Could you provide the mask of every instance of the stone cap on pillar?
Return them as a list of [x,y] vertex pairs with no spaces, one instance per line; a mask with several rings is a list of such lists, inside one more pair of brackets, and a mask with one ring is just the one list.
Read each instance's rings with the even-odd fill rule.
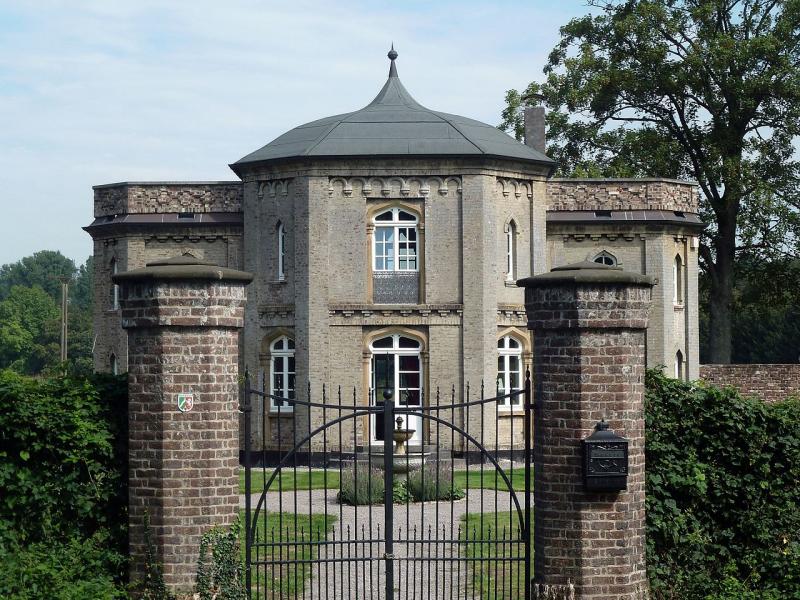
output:
[[145,267],[113,275],[112,280],[117,284],[137,281],[157,279],[162,280],[199,280],[238,281],[246,284],[252,281],[253,274],[246,272],[219,266],[211,262],[202,261],[189,253],[184,253],[183,255],[165,259],[148,262]]
[[587,260],[554,268],[549,272],[517,280],[517,286],[526,288],[533,287],[576,284],[615,284],[651,286],[655,285],[655,279],[651,276],[625,271],[621,267],[605,265]]
[[549,272],[518,280],[516,285],[525,288],[525,303],[528,328],[532,330],[577,329],[643,329],[647,327],[648,313],[651,302],[651,289],[655,282],[654,277],[625,271],[619,267],[585,261],[555,268]]

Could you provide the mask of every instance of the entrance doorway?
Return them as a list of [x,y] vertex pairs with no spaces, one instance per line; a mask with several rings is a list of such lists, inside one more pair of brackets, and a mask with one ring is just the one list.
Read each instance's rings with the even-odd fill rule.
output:
[[[415,339],[399,334],[394,334],[374,340],[370,345],[372,355],[370,365],[371,375],[370,401],[372,405],[382,405],[384,401],[384,390],[391,389],[395,395],[396,406],[421,407],[422,397],[422,383],[421,344]],[[405,415],[406,422],[401,427],[416,430],[409,442],[416,443],[422,442],[422,419],[415,415]],[[376,416],[372,416],[372,443],[383,444],[383,426]]]

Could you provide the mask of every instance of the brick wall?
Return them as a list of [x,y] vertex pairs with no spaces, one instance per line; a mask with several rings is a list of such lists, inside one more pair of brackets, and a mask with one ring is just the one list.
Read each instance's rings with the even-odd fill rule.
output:
[[780,401],[791,395],[800,396],[800,364],[707,364],[700,366],[700,378],[716,386],[733,386],[745,395],[758,397],[768,402]]
[[[526,289],[526,308],[534,342],[535,419],[534,425],[534,572],[536,581],[547,589],[565,592],[572,583],[578,597],[586,600],[641,599],[647,591],[645,564],[645,475],[643,402],[645,359],[645,331],[651,299],[649,285],[613,283],[555,284],[542,281]],[[600,419],[605,419],[616,433],[629,440],[627,489],[617,492],[588,492],[584,489],[581,440],[589,436]]]
[[698,203],[696,184],[674,180],[658,179],[552,179],[547,181],[547,198],[549,210],[657,210],[682,211],[694,213],[698,212]]
[[94,217],[124,214],[149,213],[213,212],[242,212],[242,182],[202,182],[198,183],[184,182],[153,182],[151,183],[123,183],[94,186]]
[[[242,282],[176,281],[127,281],[122,284],[122,321],[129,334],[129,542],[131,581],[139,581],[143,574],[145,510],[150,516],[151,538],[158,561],[163,564],[165,583],[176,591],[192,589],[201,535],[215,525],[230,526],[238,512],[238,357],[239,329],[243,324],[244,288]],[[181,413],[177,406],[177,395],[183,391],[195,394],[193,410]]]

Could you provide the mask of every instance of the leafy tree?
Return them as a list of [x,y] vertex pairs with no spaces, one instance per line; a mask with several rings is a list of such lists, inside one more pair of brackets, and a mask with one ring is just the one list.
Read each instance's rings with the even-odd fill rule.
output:
[[16,263],[6,264],[0,267],[0,299],[7,297],[13,286],[20,286],[31,287],[37,285],[42,289],[52,298],[60,302],[61,292],[61,284],[59,278],[65,277],[71,280],[76,272],[76,267],[73,261],[57,251],[44,250],[35,253],[31,256],[25,257]]
[[32,374],[41,372],[46,366],[58,363],[59,353],[59,326],[60,310],[52,298],[40,286],[26,287],[18,285],[11,287],[9,294],[0,304],[0,368],[11,368],[17,372]]
[[702,191],[701,212],[709,227],[700,249],[701,266],[709,277],[709,359],[721,363],[730,362],[736,257],[742,254],[763,258],[798,254],[798,234],[800,230],[798,182],[799,169],[793,144],[800,131],[800,0],[589,0],[594,13],[571,21],[561,29],[561,39],[550,55],[544,83],[531,83],[524,93],[509,90],[501,127],[522,136],[520,108],[543,100],[549,108],[549,154],[558,161],[561,176],[652,176],[694,178]]
[[[4,321],[0,326],[0,367],[10,367],[20,372],[34,374],[56,367],[59,355],[60,329],[61,279],[68,278],[71,284],[69,290],[68,335],[69,368],[74,373],[88,374],[93,370],[92,351],[93,334],[92,313],[93,285],[93,261],[92,256],[77,270],[72,260],[65,257],[59,252],[40,251],[17,262],[0,266],[0,305],[5,305]],[[13,292],[15,287],[28,291]],[[31,300],[25,307],[24,296]]]

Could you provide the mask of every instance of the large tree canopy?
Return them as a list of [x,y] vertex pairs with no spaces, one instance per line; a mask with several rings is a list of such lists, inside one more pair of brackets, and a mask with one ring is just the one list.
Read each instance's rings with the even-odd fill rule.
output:
[[550,55],[544,83],[533,83],[523,92],[509,90],[501,127],[522,135],[520,106],[537,103],[542,96],[550,110],[548,116],[549,154],[558,161],[561,176],[654,176],[690,178],[700,185],[703,215],[709,225],[701,247],[700,262],[710,280],[710,361],[730,362],[735,258],[742,254],[757,258],[797,256],[800,202],[796,140],[800,134],[800,0],[613,0],[590,2],[594,13],[571,21],[561,29],[561,40]]

